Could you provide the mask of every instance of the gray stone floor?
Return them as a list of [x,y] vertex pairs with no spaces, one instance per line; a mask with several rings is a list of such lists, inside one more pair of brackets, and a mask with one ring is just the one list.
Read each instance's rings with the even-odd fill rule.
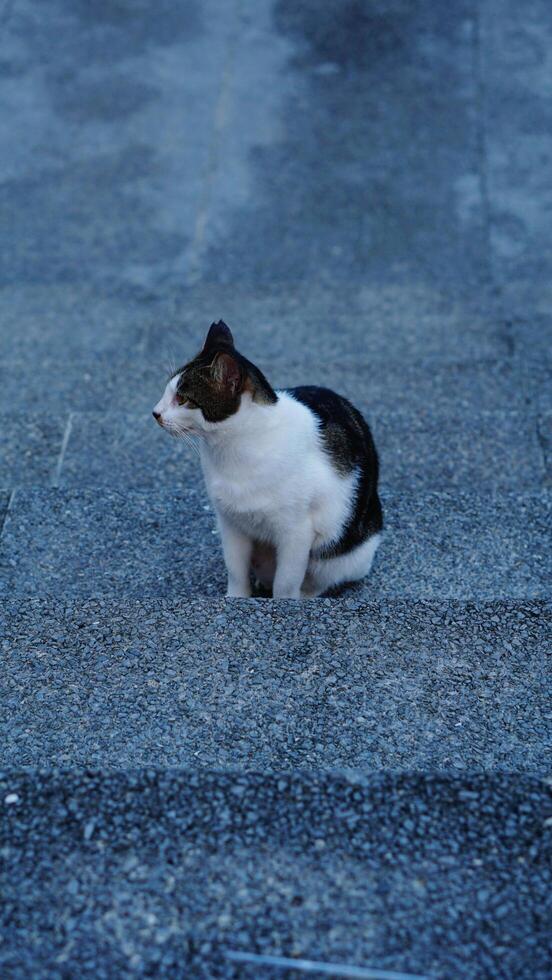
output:
[[480,603],[391,600],[373,602],[344,598],[337,616],[334,599],[312,604],[305,610],[296,603],[204,600],[183,606],[179,599],[9,599],[6,605],[7,669],[0,737],[5,765],[47,769],[51,764],[109,768],[150,766],[288,771],[296,769],[422,770],[547,772],[550,749],[549,663],[546,648],[551,626],[550,607],[543,600]]
[[[0,725],[2,894],[0,968],[3,977],[277,977],[281,969],[232,965],[223,956],[228,948],[443,978],[550,977],[552,758],[550,575],[552,456],[552,58],[552,9],[546,0],[452,0],[324,0],[51,0],[5,0],[0,5]],[[229,321],[241,348],[277,386],[321,382],[351,397],[370,419],[380,451],[387,531],[370,580],[305,607],[263,599],[227,603],[219,545],[193,454],[160,433],[149,416],[169,369],[193,354],[212,319]]]
[[228,774],[174,771],[105,773],[20,773],[0,781],[0,792],[18,800],[8,806],[9,853],[17,859],[19,875],[8,878],[2,900],[12,923],[10,947],[3,952],[4,976],[75,977],[75,961],[83,977],[148,976],[227,978],[301,977],[298,971],[232,965],[226,958],[227,950],[257,949],[325,962],[366,963],[392,972],[378,977],[431,976],[548,977],[550,937],[547,931],[546,890],[550,881],[546,822],[550,804],[550,789],[527,777],[495,776],[461,778],[417,775]]

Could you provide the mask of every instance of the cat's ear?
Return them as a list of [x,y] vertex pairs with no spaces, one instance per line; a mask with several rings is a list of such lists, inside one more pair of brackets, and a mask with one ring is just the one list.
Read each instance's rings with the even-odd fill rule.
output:
[[234,346],[234,342],[232,334],[229,328],[224,321],[220,320],[216,323],[212,323],[207,335],[204,345],[203,350],[206,351],[222,344],[232,347]]
[[234,395],[240,390],[242,382],[242,374],[240,366],[234,357],[230,353],[220,352],[215,358],[211,365],[211,374],[215,381],[233,395]]

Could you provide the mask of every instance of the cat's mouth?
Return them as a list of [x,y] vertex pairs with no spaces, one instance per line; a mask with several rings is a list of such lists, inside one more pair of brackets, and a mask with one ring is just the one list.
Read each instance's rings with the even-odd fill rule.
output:
[[171,422],[163,418],[162,414],[155,411],[153,411],[153,417],[159,426],[173,436],[177,436],[181,434],[188,434],[190,430],[181,426],[178,426]]

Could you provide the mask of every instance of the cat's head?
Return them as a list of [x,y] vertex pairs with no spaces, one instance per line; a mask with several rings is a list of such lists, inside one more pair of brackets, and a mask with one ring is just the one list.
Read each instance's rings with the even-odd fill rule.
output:
[[277,396],[262,373],[250,362],[236,350],[232,334],[228,326],[221,320],[210,327],[201,352],[169,378],[163,396],[153,410],[153,416],[160,425],[173,435],[204,435],[218,428],[223,423],[237,415],[245,403],[269,404],[277,402]]

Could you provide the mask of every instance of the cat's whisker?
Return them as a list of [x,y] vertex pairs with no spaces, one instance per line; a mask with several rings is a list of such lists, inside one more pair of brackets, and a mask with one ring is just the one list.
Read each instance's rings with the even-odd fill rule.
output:
[[188,434],[182,433],[187,444],[191,449],[194,454],[199,458],[200,454],[199,447],[192,437]]
[[199,458],[200,454],[199,446],[193,438],[189,430],[174,425],[172,426],[167,426],[167,431],[175,437],[183,439],[195,455]]
[[169,377],[173,377],[178,370],[178,362],[174,350],[170,349],[166,345],[161,355],[162,365],[164,373]]
[[163,371],[167,377],[173,377],[177,370],[176,365],[176,361],[171,357],[163,359]]

